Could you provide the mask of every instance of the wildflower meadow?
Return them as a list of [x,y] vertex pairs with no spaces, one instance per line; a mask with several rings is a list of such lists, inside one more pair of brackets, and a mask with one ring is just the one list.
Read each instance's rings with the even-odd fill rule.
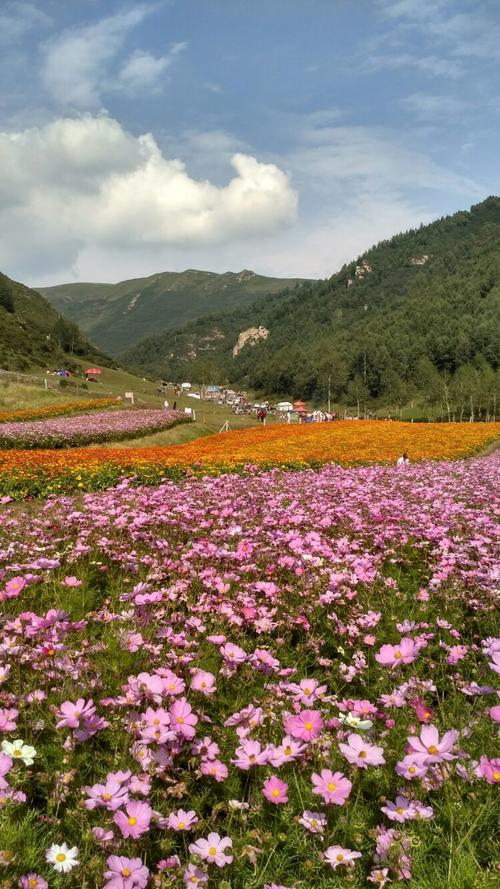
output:
[[178,423],[188,421],[188,417],[180,411],[149,408],[145,409],[133,409],[94,411],[91,417],[80,415],[28,421],[6,422],[0,423],[0,447],[20,449],[47,448],[64,448],[96,442],[124,439],[159,431],[169,428]]
[[411,885],[417,889],[493,889],[499,882],[498,849],[494,841],[498,812],[500,706],[495,688],[500,670],[498,533],[500,454],[465,460],[348,468],[333,464],[291,472],[278,467],[173,480],[145,488],[126,478],[107,491],[48,497],[22,506],[4,495],[0,528],[0,595],[2,611],[0,643],[0,865],[2,886],[29,889],[138,889],[196,887],[228,889],[330,889]]

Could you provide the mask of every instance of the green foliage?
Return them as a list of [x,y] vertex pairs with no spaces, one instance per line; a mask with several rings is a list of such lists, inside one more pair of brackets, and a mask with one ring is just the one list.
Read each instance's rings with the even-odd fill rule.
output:
[[[380,243],[331,278],[317,283],[305,282],[277,297],[271,295],[234,312],[203,317],[187,326],[149,338],[121,356],[130,366],[176,379],[202,380],[198,362],[210,363],[209,375],[204,369],[204,382],[230,382],[237,386],[326,402],[329,377],[332,397],[342,403],[363,406],[363,402],[400,406],[422,392],[433,413],[490,416],[497,414],[500,395],[500,198],[492,197],[465,212],[461,212]],[[245,348],[233,359],[232,350],[241,331],[260,324],[270,330],[267,340]]]
[[71,362],[67,356],[72,355],[84,357],[93,362],[109,363],[108,359],[87,341],[80,332],[76,324],[61,317],[38,292],[32,290],[0,273],[0,368],[14,370],[29,370],[33,365],[53,367],[62,363],[71,368]]

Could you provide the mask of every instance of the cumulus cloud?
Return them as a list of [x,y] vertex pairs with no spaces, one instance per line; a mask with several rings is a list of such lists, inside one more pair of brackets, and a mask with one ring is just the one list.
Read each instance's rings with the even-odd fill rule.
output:
[[209,181],[192,178],[181,160],[166,158],[149,133],[137,138],[126,132],[115,119],[87,115],[79,119],[61,119],[45,126],[16,133],[0,133],[0,268],[8,269],[22,265],[26,276],[55,274],[77,263],[80,253],[97,243],[103,249],[132,251],[138,247],[199,246],[264,235],[292,222],[296,217],[297,197],[286,174],[276,164],[262,163],[250,154],[235,153],[230,160],[234,174],[226,184],[218,186]]
[[[114,86],[109,67],[123,46],[129,33],[153,11],[153,6],[138,3],[134,8],[103,19],[93,24],[68,29],[48,41],[42,49],[41,79],[52,98],[62,105],[77,109],[90,109],[99,108],[101,104],[101,94]],[[142,61],[140,57],[129,59],[129,75],[135,83],[142,72],[143,79],[149,65],[149,81],[156,62],[156,70],[161,61],[144,52]]]

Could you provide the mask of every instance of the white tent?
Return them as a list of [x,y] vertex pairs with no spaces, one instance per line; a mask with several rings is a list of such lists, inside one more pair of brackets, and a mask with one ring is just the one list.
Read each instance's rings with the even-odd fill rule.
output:
[[294,408],[292,403],[285,401],[277,404],[277,407],[276,405],[278,411],[283,412],[293,411]]

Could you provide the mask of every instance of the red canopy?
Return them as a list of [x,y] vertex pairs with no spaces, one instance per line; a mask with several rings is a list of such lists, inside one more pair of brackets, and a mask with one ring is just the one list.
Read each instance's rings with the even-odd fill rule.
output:
[[101,370],[98,368],[88,368],[85,373],[88,375],[97,375],[101,374]]
[[294,402],[294,406],[305,406],[305,404],[304,402],[299,400]]

